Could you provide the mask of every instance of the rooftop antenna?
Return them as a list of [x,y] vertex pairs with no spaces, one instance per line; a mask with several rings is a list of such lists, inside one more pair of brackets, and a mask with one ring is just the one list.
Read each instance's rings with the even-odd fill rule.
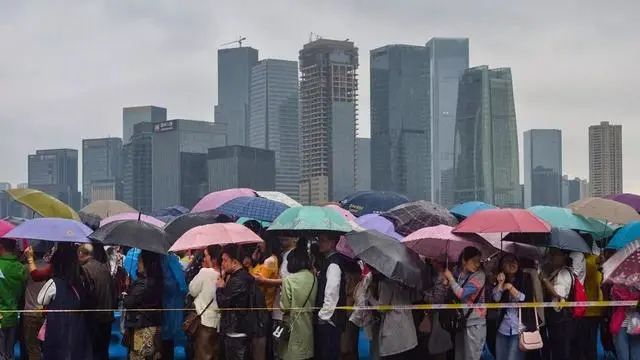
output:
[[236,40],[221,44],[220,47],[221,47],[237,43],[238,45],[238,47],[242,47],[242,42],[247,39],[247,38],[243,36],[239,36],[237,40]]

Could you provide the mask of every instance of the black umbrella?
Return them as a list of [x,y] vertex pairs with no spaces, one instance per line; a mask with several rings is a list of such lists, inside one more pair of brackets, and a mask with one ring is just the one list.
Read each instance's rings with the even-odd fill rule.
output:
[[100,242],[105,245],[114,245],[131,247],[165,255],[173,242],[172,237],[162,229],[154,225],[138,220],[123,220],[112,222],[100,228],[88,236],[91,239]]
[[402,235],[406,236],[422,228],[440,225],[456,226],[458,222],[456,218],[445,208],[437,204],[422,200],[400,205],[380,215],[394,222],[396,231]]
[[552,228],[552,229],[547,242],[544,246],[557,248],[562,250],[582,252],[583,253],[592,253],[592,250],[585,240],[580,234],[573,230],[568,229]]
[[368,230],[360,232],[351,232],[346,235],[347,242],[353,251],[356,257],[374,268],[388,278],[402,283],[410,287],[418,289],[422,289],[422,276],[424,269],[424,264],[416,253],[395,239],[374,230]]
[[177,217],[165,225],[163,229],[175,239],[177,239],[189,230],[198,226],[216,223],[220,223],[233,222],[233,218],[223,214],[216,210],[212,210],[208,211],[195,213],[187,213]]

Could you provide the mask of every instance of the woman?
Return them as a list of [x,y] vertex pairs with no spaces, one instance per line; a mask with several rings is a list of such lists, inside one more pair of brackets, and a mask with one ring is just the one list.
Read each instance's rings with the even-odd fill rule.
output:
[[[481,268],[481,253],[477,248],[469,246],[463,249],[460,255],[458,265],[458,273],[455,277],[447,268],[444,272],[444,275],[447,280],[454,295],[457,299],[464,303],[471,304],[484,302],[484,292],[486,277],[484,272]],[[466,319],[466,326],[457,333],[455,337],[455,360],[476,360],[480,359],[486,338],[486,309],[478,308],[463,312]]]
[[[287,258],[287,270],[290,274],[283,280],[280,306],[284,313],[283,327],[290,329],[290,335],[288,339],[280,338],[279,356],[284,360],[300,360],[313,358],[314,354],[313,313],[311,309],[314,305],[317,291],[317,282],[315,276],[311,271],[311,262],[305,248],[299,247],[290,252]],[[286,310],[291,308],[304,308],[309,310]],[[335,349],[336,353],[341,349]]]
[[[259,288],[262,292],[264,296],[267,308],[274,309],[274,302],[277,288],[280,284],[278,277],[279,272],[278,257],[272,250],[273,242],[262,241],[257,247],[252,256],[252,260],[255,265],[250,272],[254,277]],[[265,354],[273,354],[273,341],[270,335],[271,329],[271,323],[265,325],[265,330],[270,333],[259,334],[253,338],[252,343],[253,348],[252,351],[254,360],[262,360],[266,359]],[[269,321],[271,321],[271,313],[269,313]]]
[[[52,278],[44,284],[37,297],[38,304],[45,307],[49,310],[83,310],[86,301],[85,290],[81,275],[81,269],[79,264],[75,246],[61,242],[51,259],[51,272]],[[88,329],[85,314],[77,312],[52,312],[47,314],[45,326],[45,337],[42,347],[42,359],[47,360],[64,359],[71,360],[92,359],[91,341],[88,336]]]
[[142,250],[138,258],[137,278],[131,285],[123,300],[123,305],[126,310],[125,320],[127,345],[129,349],[129,359],[134,360],[156,359],[161,350],[161,338],[162,312],[158,311],[142,312],[134,309],[161,309],[163,296],[163,277],[162,260],[160,255]]
[[199,272],[189,284],[189,294],[194,298],[195,312],[200,315],[201,323],[196,333],[194,341],[195,360],[210,360],[217,359],[219,355],[217,334],[219,324],[220,316],[216,309],[218,308],[215,296],[216,288],[216,283],[220,275],[220,270],[218,260],[220,253],[220,246],[209,246],[204,251],[204,257],[202,263],[202,267]]
[[[629,327],[632,326],[632,318],[638,316],[638,311],[637,307],[616,307],[611,317],[609,328],[612,335],[616,351],[617,360],[640,360],[640,335],[632,335],[628,333]],[[612,300],[619,300],[623,301],[636,300],[640,300],[640,292],[635,288],[615,284],[611,290],[611,296]]]

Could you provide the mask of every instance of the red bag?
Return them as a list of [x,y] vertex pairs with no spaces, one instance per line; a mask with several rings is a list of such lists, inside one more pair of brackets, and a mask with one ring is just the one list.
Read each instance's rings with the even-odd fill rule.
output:
[[[579,302],[584,302],[588,301],[587,295],[584,286],[576,276],[570,270],[572,277],[572,283],[573,281],[572,287],[569,298],[570,298],[570,301]],[[582,318],[586,315],[587,306],[577,306],[573,308],[573,318],[578,319]]]

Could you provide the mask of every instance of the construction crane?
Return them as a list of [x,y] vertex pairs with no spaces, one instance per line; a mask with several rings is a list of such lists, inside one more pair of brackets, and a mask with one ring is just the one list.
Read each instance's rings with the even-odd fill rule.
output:
[[241,36],[236,40],[232,41],[220,45],[220,47],[226,46],[229,45],[236,43],[238,44],[238,47],[242,47],[242,42],[248,38]]

